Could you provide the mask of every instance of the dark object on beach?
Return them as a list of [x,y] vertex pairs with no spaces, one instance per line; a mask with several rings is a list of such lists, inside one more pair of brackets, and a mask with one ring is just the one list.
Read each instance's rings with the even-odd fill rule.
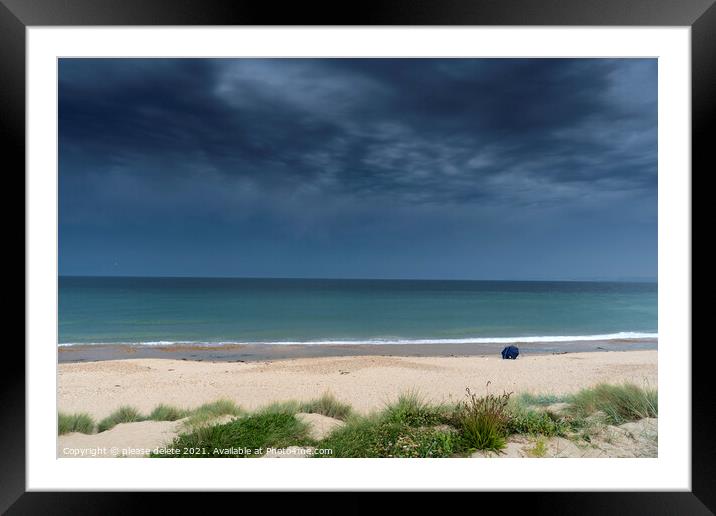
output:
[[513,359],[513,360],[517,358],[519,354],[519,349],[515,346],[510,345],[504,348],[501,353],[503,359]]

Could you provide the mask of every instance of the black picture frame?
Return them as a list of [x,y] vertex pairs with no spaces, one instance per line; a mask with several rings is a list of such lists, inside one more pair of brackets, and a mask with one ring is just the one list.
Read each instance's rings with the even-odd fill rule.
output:
[[[4,178],[21,177],[25,164],[25,29],[32,26],[143,25],[431,25],[690,26],[692,37],[692,179],[697,169],[703,175],[716,169],[710,148],[716,98],[716,0],[486,0],[397,0],[366,4],[319,3],[287,2],[280,6],[270,2],[195,0],[0,0],[0,136],[4,149]],[[688,492],[652,492],[526,493],[514,494],[512,500],[526,501],[531,512],[598,514],[711,514],[716,506],[716,445],[710,430],[714,427],[713,402],[711,397],[709,359],[692,361],[692,490]],[[185,493],[175,493],[170,497],[157,494],[26,492],[25,403],[25,353],[8,344],[4,371],[0,378],[0,405],[3,409],[3,423],[0,427],[1,442],[5,445],[0,461],[0,509],[10,514],[31,514],[126,513],[134,508],[145,510],[166,510],[186,503]],[[294,494],[292,503],[301,505],[312,494]],[[709,353],[710,342],[704,342],[698,354]],[[360,510],[363,502],[351,503],[352,510]],[[422,504],[422,496],[414,496],[412,501]],[[493,498],[506,495],[480,493]]]

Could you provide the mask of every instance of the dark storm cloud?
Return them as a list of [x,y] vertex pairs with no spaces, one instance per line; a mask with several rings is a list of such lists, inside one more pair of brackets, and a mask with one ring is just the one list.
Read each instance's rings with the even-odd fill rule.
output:
[[565,188],[565,197],[619,189],[652,190],[656,183],[656,64],[652,61],[616,60],[340,60],[62,60],[60,75],[60,132],[64,158],[75,156],[96,171],[109,167],[159,176],[168,181],[182,174],[214,173],[223,176],[244,178],[263,189],[302,187],[332,194],[356,196],[379,196],[401,202],[463,202],[509,196],[510,182],[516,193],[528,188],[535,199],[552,198],[551,188]]
[[[398,268],[419,251],[427,262],[428,250],[415,247],[419,241],[462,249],[467,253],[493,246],[494,262],[508,264],[507,253],[517,260],[531,238],[562,238],[558,246],[579,234],[606,235],[613,230],[618,241],[647,246],[649,275],[655,270],[657,155],[657,60],[620,59],[61,59],[59,67],[59,153],[61,256],[80,270],[89,248],[102,261],[111,256],[144,257],[154,245],[176,250],[191,238],[233,256],[229,241],[242,242],[242,257],[254,256],[252,264],[265,263],[267,254],[293,253],[304,263],[325,255],[324,268],[354,261],[357,242],[364,247],[363,261],[382,260]],[[470,264],[447,263],[433,270],[413,271],[414,277],[455,275],[472,276]],[[587,253],[596,264],[605,236]],[[244,274],[249,269],[224,265],[227,274]],[[380,274],[378,265],[366,268],[364,275]],[[505,233],[523,241],[524,245],[505,241]],[[639,270],[640,259],[634,257],[628,271]],[[283,275],[320,274],[297,269]],[[562,265],[544,266],[544,271],[565,269]],[[206,265],[186,266],[203,274]]]

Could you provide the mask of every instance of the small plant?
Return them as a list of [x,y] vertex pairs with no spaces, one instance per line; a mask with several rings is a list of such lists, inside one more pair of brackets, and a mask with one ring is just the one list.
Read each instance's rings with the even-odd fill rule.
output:
[[547,445],[545,437],[538,437],[533,448],[527,451],[528,457],[540,458],[545,456],[547,451]]
[[510,418],[508,407],[511,393],[505,393],[501,395],[487,394],[483,396],[478,396],[466,388],[468,400],[462,403],[458,409],[457,418],[462,433],[468,445],[478,450],[498,451],[505,447],[505,439]]
[[62,435],[67,433],[76,432],[90,434],[94,432],[95,424],[94,420],[88,414],[84,413],[68,414],[60,412],[58,415],[58,435]]
[[136,409],[130,406],[123,406],[99,422],[98,427],[98,432],[102,432],[108,430],[121,423],[126,423],[142,421],[145,419]]
[[153,410],[149,415],[147,419],[155,421],[174,421],[186,417],[188,413],[186,410],[168,405],[161,404],[156,407]]
[[352,414],[352,408],[350,405],[340,402],[331,393],[324,393],[320,398],[301,404],[300,409],[299,407],[300,412],[321,414],[325,416],[346,421],[345,420]]
[[573,436],[589,443],[592,441],[592,437],[600,434],[609,423],[604,413],[602,412],[597,412],[587,416],[569,414],[568,419],[568,424]]

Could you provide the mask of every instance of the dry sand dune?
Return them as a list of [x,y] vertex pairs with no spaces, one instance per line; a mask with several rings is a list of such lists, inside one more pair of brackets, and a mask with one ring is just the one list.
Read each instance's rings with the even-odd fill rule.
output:
[[522,435],[513,435],[509,437],[505,449],[498,453],[490,452],[475,452],[471,457],[478,458],[535,458],[539,457],[552,458],[627,458],[656,457],[658,444],[658,420],[654,418],[646,418],[641,420],[627,423],[617,426],[607,425],[598,434],[591,436],[590,442],[578,442],[562,437],[541,438]]
[[134,457],[143,457],[156,447],[161,447],[171,442],[178,433],[182,422],[156,421],[142,421],[144,422],[125,423],[119,424],[109,430],[95,434],[69,433],[58,437],[57,452],[57,457],[77,457],[110,458],[119,456]]
[[[377,409],[407,390],[416,390],[428,400],[438,402],[462,399],[466,387],[481,392],[489,380],[491,392],[567,393],[602,382],[617,383],[626,381],[657,386],[657,351],[629,351],[526,356],[514,361],[504,361],[493,356],[443,357],[397,357],[375,356],[308,358],[264,362],[215,362],[156,359],[135,359],[59,364],[59,410],[65,412],[88,412],[98,421],[122,405],[131,405],[148,414],[160,402],[190,409],[221,398],[228,398],[247,409],[254,409],[272,402],[293,399],[305,402],[327,391],[364,413]],[[149,421],[121,424],[105,432],[91,435],[73,433],[58,437],[58,457],[79,456],[144,456],[149,450],[169,444],[182,428],[181,420],[173,422]],[[595,436],[594,445],[584,448],[567,439],[553,438],[541,444],[545,457],[654,456],[656,452],[656,420],[645,421],[609,428],[604,436]],[[320,439],[343,422],[317,414],[298,414],[310,427],[315,438]],[[502,457],[530,457],[538,444],[526,436],[512,436]],[[273,453],[277,457],[304,457],[306,450],[297,448]]]

